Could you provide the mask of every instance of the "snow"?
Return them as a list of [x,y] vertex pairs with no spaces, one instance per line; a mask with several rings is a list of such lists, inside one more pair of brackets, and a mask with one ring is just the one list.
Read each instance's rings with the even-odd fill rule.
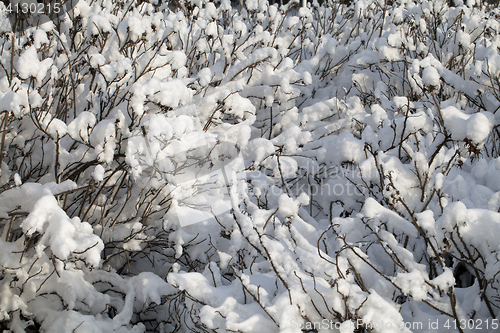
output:
[[67,132],[67,128],[66,124],[62,121],[58,119],[55,118],[51,119],[50,115],[47,115],[43,117],[43,121],[41,122],[47,134],[54,138],[60,138],[64,136]]
[[192,93],[190,89],[186,87],[185,83],[181,80],[174,80],[166,82],[159,82],[155,79],[152,79],[144,83],[135,83],[131,90],[132,90],[131,104],[134,111],[140,117],[144,112],[144,105],[150,100],[155,103],[158,103],[164,106],[173,108],[191,101]]
[[451,134],[453,139],[458,140],[470,139],[473,143],[477,144],[480,143],[487,138],[494,124],[493,115],[488,112],[484,112],[471,115],[467,115],[453,106],[442,109],[441,112],[445,125],[452,129]]
[[15,173],[14,178],[15,185],[18,186],[22,185],[21,177],[20,177],[18,173]]
[[1,97],[1,107],[2,111],[12,111],[16,117],[21,115],[21,106],[22,102],[21,97],[17,94],[12,92],[8,92]]
[[21,56],[18,59],[16,67],[20,77],[23,79],[27,79],[33,77],[39,82],[46,76],[47,72],[52,65],[53,61],[51,58],[44,59],[43,61],[39,61],[36,48],[33,45],[22,52]]
[[109,21],[105,16],[93,14],[88,19],[87,33],[89,38],[100,33],[108,33],[111,31],[112,27]]
[[295,200],[291,198],[285,194],[282,194],[279,198],[279,207],[280,207],[278,211],[281,216],[286,217],[291,217],[298,214],[299,209],[301,205],[305,205],[309,203],[309,198],[305,193],[301,193],[301,195]]
[[93,129],[89,139],[90,144],[94,146],[98,152],[99,156],[99,160],[104,162],[109,163],[113,160],[114,151],[115,147],[115,119],[107,119],[107,120],[99,122]]
[[105,170],[103,166],[101,165],[97,165],[94,169],[92,176],[96,182],[100,182],[103,181],[104,177]]
[[[15,34],[3,29],[0,34],[0,153],[0,319],[6,330],[17,332],[40,330],[51,332],[163,332],[196,330],[254,332],[355,332],[362,324],[372,332],[394,333],[444,331],[425,327],[428,322],[452,320],[490,320],[499,316],[500,225],[499,78],[500,69],[499,8],[472,1],[403,1],[383,5],[366,0],[354,1],[352,5],[296,1],[281,6],[264,0],[153,2],[80,0],[71,15]],[[423,322],[423,329],[405,328],[405,324]]]
[[438,72],[435,67],[430,66],[426,66],[423,71],[422,76],[423,83],[427,86],[435,88],[439,88],[440,84],[440,76]]
[[403,319],[397,310],[392,307],[388,306],[388,302],[378,294],[375,290],[371,290],[371,292],[360,312],[360,316],[361,316],[365,325],[371,325],[373,332],[396,332],[407,333],[412,332],[404,326]]
[[43,234],[36,246],[36,252],[40,257],[45,247],[49,246],[53,254],[60,259],[67,259],[71,253],[75,253],[79,252],[86,253],[82,256],[90,265],[97,266],[101,260],[100,253],[104,246],[101,239],[93,233],[91,225],[86,222],[81,222],[77,217],[70,219],[60,207],[55,199],[52,195],[46,195],[37,200],[31,212],[21,226],[24,232],[29,236],[33,235],[36,231]]
[[89,130],[95,126],[96,122],[96,118],[92,113],[87,111],[84,111],[79,114],[77,118],[70,122],[67,127],[68,133],[74,140],[82,140],[87,143],[89,139]]
[[447,290],[455,284],[455,279],[453,273],[450,269],[446,267],[443,273],[437,277],[432,280],[432,282],[434,285],[442,290]]

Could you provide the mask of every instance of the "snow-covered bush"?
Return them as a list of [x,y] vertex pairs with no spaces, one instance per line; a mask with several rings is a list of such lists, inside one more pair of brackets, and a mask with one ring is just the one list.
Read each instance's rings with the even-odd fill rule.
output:
[[80,332],[437,332],[498,331],[500,307],[500,131],[500,8],[477,1],[396,1],[314,2],[303,8],[297,0],[280,7],[261,0],[245,0],[236,10],[229,1],[162,1],[80,0],[73,11],[50,22],[12,34],[6,15],[2,16],[0,47],[0,328],[11,331]]

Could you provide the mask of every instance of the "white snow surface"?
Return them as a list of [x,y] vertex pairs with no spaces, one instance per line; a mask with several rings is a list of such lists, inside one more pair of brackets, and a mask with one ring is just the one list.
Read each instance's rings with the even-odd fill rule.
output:
[[6,16],[1,13],[0,60],[0,326],[7,332],[189,332],[355,332],[362,327],[371,332],[462,332],[453,323],[475,324],[464,331],[496,332],[500,310],[500,133],[500,8],[483,2],[437,0],[378,2],[362,0],[349,4],[293,1],[280,7],[265,0],[221,1],[192,0],[175,2],[143,1],[80,0],[71,14],[12,34]]

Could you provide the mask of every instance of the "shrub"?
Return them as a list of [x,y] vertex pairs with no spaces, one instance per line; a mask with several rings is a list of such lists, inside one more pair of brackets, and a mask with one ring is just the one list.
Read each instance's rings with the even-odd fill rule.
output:
[[481,328],[497,331],[499,274],[500,182],[498,111],[500,103],[499,9],[489,3],[433,1],[356,2],[350,5],[330,1],[299,8],[296,0],[280,7],[264,1],[245,1],[244,8],[233,9],[230,1],[141,2],[110,0],[80,1],[69,15],[13,34],[6,23],[0,36],[1,77],[0,274],[0,328],[13,331],[84,332],[285,331],[296,332],[338,328],[342,332],[389,332],[430,331],[431,323],[458,332]]

